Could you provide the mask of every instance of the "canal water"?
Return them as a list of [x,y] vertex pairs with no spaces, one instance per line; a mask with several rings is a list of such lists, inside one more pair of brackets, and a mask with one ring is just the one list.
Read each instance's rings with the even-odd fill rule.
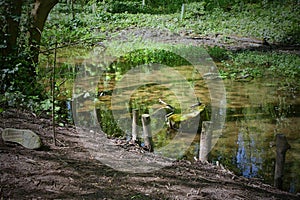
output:
[[299,192],[300,186],[300,106],[300,101],[299,90],[297,94],[292,87],[284,87],[281,80],[269,78],[265,79],[256,79],[250,82],[242,83],[228,80],[224,81],[227,98],[227,110],[226,121],[222,136],[218,141],[211,153],[211,157],[212,161],[219,161],[229,168],[246,177],[253,178],[259,178],[272,185],[273,183],[276,150],[275,141],[275,135],[279,133],[284,134],[287,138],[288,142],[292,148],[286,152],[286,158],[284,184],[285,190],[292,192]]
[[[258,178],[269,184],[273,184],[276,151],[275,140],[276,134],[284,134],[292,148],[287,151],[286,158],[284,184],[284,189],[291,192],[299,192],[300,183],[300,95],[291,87],[282,86],[282,80],[268,78],[263,79],[255,79],[249,82],[239,82],[232,80],[223,80],[225,86],[227,103],[226,108],[226,120],[221,135],[217,141],[210,154],[210,161],[215,163],[217,162],[239,174],[249,178]],[[177,150],[184,147],[185,141],[190,139],[189,133],[181,133],[180,138],[176,137],[176,141],[174,143],[175,136],[180,133],[176,130],[170,131],[165,125],[163,128],[154,121],[152,127],[154,133],[153,138],[155,147],[154,151],[168,145],[172,140],[173,146],[168,148],[169,156],[173,157],[180,152],[177,158],[193,160],[198,157],[200,134],[196,135],[192,143],[190,148],[183,152]],[[152,113],[161,107],[158,104],[158,98],[165,97],[164,101],[168,102],[175,107],[180,105],[176,100],[176,96],[167,89],[156,85],[147,85],[136,90],[131,97],[131,99],[141,113]],[[201,114],[202,118],[209,120],[206,115],[210,115],[210,96],[204,80],[198,77],[193,74],[193,86],[196,95],[203,103],[207,105],[207,111]],[[115,125],[112,126],[112,116],[103,116],[103,112],[99,108],[99,114],[101,117],[100,123],[106,132],[112,133],[116,132]],[[187,77],[192,70],[190,66],[181,66],[176,69]],[[104,95],[98,98],[102,102],[110,102],[111,95]],[[159,123],[164,123],[164,119],[160,118]],[[156,134],[156,129],[160,130]],[[107,88],[109,92],[112,89]],[[128,125],[132,123],[129,120]]]
[[[257,178],[266,183],[273,184],[276,151],[275,140],[276,134],[284,134],[291,147],[286,154],[284,185],[284,190],[294,193],[300,192],[300,92],[293,85],[289,85],[284,79],[278,78],[266,77],[244,82],[232,80],[222,80],[226,93],[226,116],[222,132],[212,149],[209,156],[209,161],[214,163],[218,162],[236,173],[249,178]],[[114,112],[120,110],[125,110],[130,113],[133,109],[138,109],[139,115],[146,113],[157,116],[152,122],[154,152],[159,149],[173,142],[173,148],[168,148],[164,155],[169,153],[172,158],[174,153],[178,159],[186,159],[193,160],[198,157],[200,135],[201,129],[194,137],[189,149],[177,152],[186,143],[186,139],[190,139],[189,133],[176,130],[170,130],[165,122],[165,111],[159,113],[161,105],[157,100],[161,99],[176,108],[178,113],[186,112],[182,106],[177,94],[172,91],[171,86],[162,83],[171,81],[167,79],[159,83],[148,83],[140,87],[135,87],[136,82],[130,82],[126,85],[117,85],[117,82],[123,78],[123,74],[115,70],[109,70],[102,73],[96,88],[97,98],[96,104],[83,106],[91,106],[96,105],[97,117],[103,131],[110,135],[129,137],[131,130],[124,130],[115,119]],[[211,92],[201,74],[196,72],[193,66],[179,66],[171,68],[179,73],[192,88],[196,97],[206,106],[206,110],[200,114],[201,121],[211,120]],[[129,99],[120,98],[113,107],[112,98],[115,94],[116,87],[120,87],[127,93],[131,87],[135,90],[129,94]],[[76,67],[87,67],[90,63],[77,63]],[[181,86],[183,97],[187,88]],[[117,118],[122,118],[122,112],[116,112],[120,114]],[[130,81],[136,77],[127,77]],[[176,82],[182,82],[182,80],[172,80]],[[127,126],[131,125],[130,119]],[[139,119],[138,125],[142,126]],[[179,133],[181,137],[176,137]]]

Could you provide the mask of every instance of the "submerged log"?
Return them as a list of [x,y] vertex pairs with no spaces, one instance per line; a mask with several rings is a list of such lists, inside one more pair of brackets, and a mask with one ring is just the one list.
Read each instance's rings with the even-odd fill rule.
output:
[[145,148],[146,148],[150,151],[151,151],[152,153],[153,149],[152,143],[153,145],[152,138],[150,122],[150,115],[148,114],[143,114],[142,116],[142,120],[143,132]]
[[274,186],[280,189],[284,188],[283,187],[284,165],[285,165],[285,157],[287,150],[291,148],[291,147],[288,143],[287,139],[286,139],[285,135],[281,134],[277,134],[276,137],[276,160],[275,169],[274,182]]

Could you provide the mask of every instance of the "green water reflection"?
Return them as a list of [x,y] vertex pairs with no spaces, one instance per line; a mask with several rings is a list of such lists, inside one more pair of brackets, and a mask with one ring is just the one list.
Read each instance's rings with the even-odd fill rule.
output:
[[[212,162],[218,161],[235,172],[249,178],[259,178],[270,184],[273,184],[276,146],[274,146],[275,136],[278,132],[285,134],[292,148],[287,153],[286,157],[284,189],[293,192],[299,192],[300,184],[300,172],[299,168],[300,164],[300,129],[299,110],[300,101],[299,94],[292,94],[277,87],[281,83],[276,80],[257,80],[248,83],[243,83],[231,81],[225,81],[226,92],[227,96],[227,114],[225,126],[223,133],[211,152],[210,158]],[[174,96],[167,89],[159,87],[159,85],[152,85],[143,87],[136,91],[132,97],[133,107],[139,109],[140,113],[150,113],[159,108],[157,101],[157,96],[165,96],[167,101],[177,106]],[[192,160],[198,156],[199,144],[199,134],[195,137],[194,142],[188,150],[183,154],[179,150],[185,142],[185,132],[180,136],[165,153],[171,155],[176,154],[178,158],[184,158]],[[153,129],[161,128],[160,131],[153,136],[155,146],[154,149],[158,149],[169,144],[178,132],[168,130],[166,124],[162,129],[155,120],[153,123]],[[196,77],[192,83],[198,97],[208,105],[210,106],[209,93],[204,81],[201,77]],[[175,69],[183,73],[192,71],[189,66],[182,66]],[[106,121],[101,121],[103,127],[110,123],[112,119],[106,117]],[[106,131],[114,131],[113,126],[108,125]],[[210,107],[208,106],[207,110],[205,114],[210,114]],[[161,117],[160,123],[164,121],[163,114]],[[207,116],[202,116],[202,119],[208,120]],[[150,108],[146,105],[156,105]],[[99,98],[109,98],[105,96]]]
[[300,172],[299,168],[300,164],[300,131],[299,108],[300,102],[299,93],[291,93],[288,88],[283,89],[277,86],[281,85],[280,80],[265,79],[263,80],[255,80],[249,83],[241,83],[229,81],[224,82],[227,92],[228,107],[225,127],[222,138],[221,137],[211,153],[211,157],[213,161],[217,160],[246,177],[253,177],[260,178],[271,184],[273,183],[276,147],[274,146],[275,136],[278,133],[283,133],[292,147],[287,153],[286,158],[285,173],[286,173],[284,186],[287,191],[294,192],[299,191],[300,182]]
[[[287,88],[279,88],[280,80],[264,79],[256,79],[248,83],[242,83],[229,80],[224,81],[226,89],[227,101],[227,114],[225,126],[223,133],[211,152],[210,158],[212,162],[218,161],[235,172],[249,178],[261,178],[266,182],[272,184],[273,182],[276,146],[274,146],[275,136],[278,132],[285,134],[292,148],[287,152],[286,159],[285,173],[286,173],[284,186],[286,191],[295,192],[299,192],[300,182],[300,172],[299,168],[300,164],[300,115],[299,110],[300,101],[299,94],[293,93]],[[149,85],[139,88],[132,96],[132,105],[129,109],[135,108],[139,109],[140,113],[150,113],[159,108],[157,101],[158,97],[164,96],[170,104],[177,106],[176,97],[169,90],[158,85]],[[190,80],[197,96],[206,104],[210,105],[209,93],[204,81],[200,75],[191,74],[192,66],[182,66],[174,68]],[[180,153],[176,158],[184,158],[192,160],[198,156],[199,142],[199,134],[195,137],[194,142],[188,150],[183,154],[179,150],[184,142],[186,133],[182,133],[181,138],[176,140],[167,151],[170,155]],[[178,132],[168,130],[166,125],[162,128],[156,123],[165,121],[162,113],[161,120],[153,121],[153,129],[161,128],[159,132],[155,134],[153,138],[156,149],[168,145]],[[109,133],[114,132],[116,126],[105,126],[111,123],[112,118],[106,116],[105,121],[101,118],[102,127],[108,127],[103,129]],[[109,101],[109,97],[105,95],[100,98],[102,102],[106,100]],[[209,105],[205,114],[210,114]],[[209,119],[203,115],[202,119]],[[150,109],[148,105],[154,105]]]
[[[241,83],[230,80],[224,80],[226,91],[227,105],[226,122],[221,136],[216,144],[213,148],[210,155],[210,161],[214,162],[218,161],[228,168],[246,177],[263,179],[266,183],[273,184],[276,146],[274,146],[275,136],[278,133],[283,133],[287,138],[291,148],[286,155],[286,159],[284,185],[284,189],[291,192],[300,192],[300,96],[299,91],[291,86],[284,85],[284,80],[269,78],[255,79],[250,82]],[[177,154],[185,142],[185,135],[188,139],[188,133],[181,133],[180,137],[174,141],[174,137],[179,133],[174,130],[169,130],[165,122],[165,118],[166,111],[155,113],[161,106],[158,102],[158,98],[163,98],[167,102],[177,108],[177,112],[182,112],[178,99],[174,93],[167,87],[157,84],[148,84],[135,89],[131,97],[129,105],[124,103],[119,109],[127,109],[130,114],[133,109],[138,109],[140,116],[144,113],[156,114],[155,118],[152,122],[154,149],[158,149],[167,145],[173,140],[172,146],[165,153],[170,155],[175,154],[179,158],[184,158],[192,160],[198,156],[199,144],[199,133],[194,139],[194,141],[189,149],[183,153]],[[121,79],[125,71],[118,71],[117,68],[112,68],[103,72],[97,88],[97,103],[85,106],[96,106],[97,112],[97,117],[103,131],[109,135],[120,136],[126,136],[130,135],[130,130],[125,131],[118,127],[118,123],[114,120],[111,104],[111,98],[116,82]],[[185,77],[195,92],[195,94],[201,101],[207,105],[206,111],[201,114],[201,120],[209,120],[211,112],[210,106],[211,102],[208,88],[202,76],[194,70],[193,66],[179,66],[172,68]],[[81,65],[76,66],[87,68],[87,73],[92,73],[93,71],[87,64]],[[137,125],[141,126],[140,117]],[[130,125],[131,121],[126,122]],[[127,89],[133,86],[129,85]],[[140,134],[143,131],[139,129]]]

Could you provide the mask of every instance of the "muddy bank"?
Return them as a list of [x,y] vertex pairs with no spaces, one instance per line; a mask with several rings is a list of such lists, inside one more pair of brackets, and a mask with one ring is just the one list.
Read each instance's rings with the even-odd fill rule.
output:
[[[51,120],[47,118],[40,118],[31,113],[14,110],[10,110],[0,113],[0,125],[1,131],[5,128],[18,128],[34,130],[42,139],[43,147],[38,150],[30,150],[18,145],[10,143],[4,143],[2,139],[0,141],[0,197],[4,199],[299,199],[300,196],[293,195],[276,189],[271,186],[262,183],[256,180],[237,176],[222,167],[218,167],[207,163],[180,161],[175,161],[169,166],[151,173],[144,173],[136,174],[117,171],[105,165],[93,158],[88,150],[82,145],[78,133],[74,127],[56,127],[59,143],[58,147],[53,145],[52,137]],[[142,153],[138,148],[128,145],[120,145],[122,141],[114,139],[109,139],[114,143],[126,151],[136,151]],[[122,144],[126,144],[124,140]]]
[[[272,43],[263,38],[253,38],[235,35],[224,35],[220,34],[206,35],[197,35],[191,32],[187,31],[182,31],[178,33],[173,33],[166,29],[145,29],[147,28],[140,29],[130,28],[128,29],[122,30],[117,33],[118,34],[114,33],[114,37],[107,37],[114,40],[116,35],[122,40],[126,40],[134,38],[144,39],[151,40],[155,42],[167,43],[172,44],[179,44],[199,46],[218,46],[229,50],[236,51],[247,50],[268,51],[283,52],[287,52],[300,55],[300,45],[298,44],[290,45],[288,44]],[[108,32],[107,35],[111,35]]]

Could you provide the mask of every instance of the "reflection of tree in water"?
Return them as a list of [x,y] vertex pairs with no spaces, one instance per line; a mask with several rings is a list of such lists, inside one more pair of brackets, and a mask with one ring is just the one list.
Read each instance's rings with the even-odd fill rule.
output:
[[238,134],[238,142],[237,140],[238,145],[238,149],[236,157],[237,161],[237,165],[238,167],[241,171],[243,176],[248,177],[257,177],[260,169],[261,169],[261,165],[260,164],[262,161],[262,159],[259,152],[260,152],[259,148],[256,144],[257,137],[252,133],[250,132],[248,127],[247,126],[245,127],[241,127]]

